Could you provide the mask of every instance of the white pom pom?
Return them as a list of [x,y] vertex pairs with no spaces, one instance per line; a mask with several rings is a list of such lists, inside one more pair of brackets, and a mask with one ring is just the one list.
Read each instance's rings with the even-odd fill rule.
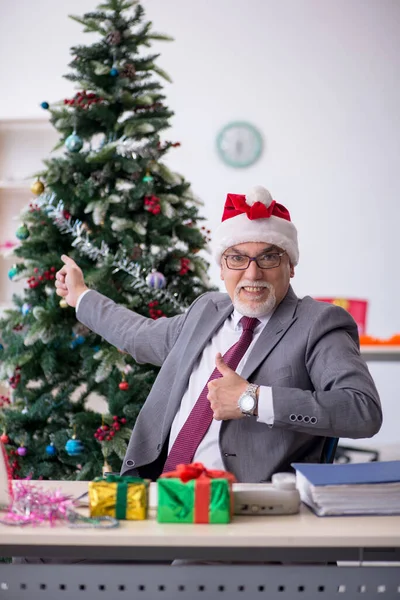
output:
[[271,195],[267,189],[261,186],[256,186],[249,191],[246,195],[246,203],[250,206],[257,202],[261,202],[263,204],[267,207],[272,203],[272,199]]

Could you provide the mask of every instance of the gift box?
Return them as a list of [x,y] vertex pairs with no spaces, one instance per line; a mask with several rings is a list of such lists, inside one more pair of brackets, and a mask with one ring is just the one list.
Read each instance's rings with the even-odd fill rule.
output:
[[148,497],[149,481],[141,478],[115,475],[108,475],[104,478],[98,478],[89,483],[89,508],[91,517],[108,516],[123,520],[143,520],[147,518],[148,508]]
[[233,512],[233,502],[232,483],[236,482],[234,475],[226,471],[208,470],[200,463],[193,463],[189,465],[178,465],[177,470],[162,475],[157,481],[158,500],[157,517],[158,522],[167,523],[208,523],[213,524],[230,522]]

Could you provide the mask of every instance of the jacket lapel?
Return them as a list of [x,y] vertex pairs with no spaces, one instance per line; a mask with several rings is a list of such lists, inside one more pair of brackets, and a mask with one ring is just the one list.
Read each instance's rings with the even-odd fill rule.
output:
[[296,320],[295,312],[298,304],[298,299],[290,286],[288,292],[273,314],[259,337],[248,358],[241,374],[244,379],[248,379],[251,375],[266,358]]
[[233,311],[233,306],[228,295],[218,303],[211,300],[205,305],[203,311],[194,328],[184,348],[181,349],[181,367],[179,379],[177,381],[177,385],[171,394],[164,421],[167,430],[170,426],[187,387],[189,379],[196,361],[213,335]]

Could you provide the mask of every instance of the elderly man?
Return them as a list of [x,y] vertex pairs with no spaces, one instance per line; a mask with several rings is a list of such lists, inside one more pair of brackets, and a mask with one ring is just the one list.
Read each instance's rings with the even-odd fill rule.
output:
[[221,468],[231,471],[239,482],[267,482],[275,472],[289,471],[292,461],[319,462],[326,437],[363,438],[373,436],[381,427],[382,415],[378,394],[367,367],[359,352],[357,327],[351,316],[342,308],[313,300],[310,296],[299,300],[289,284],[299,257],[296,229],[286,208],[273,200],[267,190],[258,186],[247,195],[228,194],[221,223],[215,233],[214,255],[220,266],[227,293],[210,292],[199,297],[184,314],[154,321],[118,305],[85,285],[82,272],[72,259],[63,255],[64,265],[56,276],[57,293],[77,309],[78,320],[116,346],[131,354],[137,362],[161,366],[160,372],[136,422],[122,466],[122,474],[137,474],[154,480],[164,471],[173,470],[177,464],[198,461],[210,468]]

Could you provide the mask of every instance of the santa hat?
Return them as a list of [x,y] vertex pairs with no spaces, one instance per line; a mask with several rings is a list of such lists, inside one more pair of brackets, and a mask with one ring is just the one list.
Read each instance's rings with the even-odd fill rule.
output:
[[273,200],[269,192],[261,186],[256,186],[246,195],[228,194],[226,200],[221,223],[213,234],[214,242],[213,254],[219,265],[223,252],[229,247],[248,242],[263,242],[275,245],[286,251],[293,266],[297,265],[299,258],[297,231],[291,220],[289,211],[282,205]]

